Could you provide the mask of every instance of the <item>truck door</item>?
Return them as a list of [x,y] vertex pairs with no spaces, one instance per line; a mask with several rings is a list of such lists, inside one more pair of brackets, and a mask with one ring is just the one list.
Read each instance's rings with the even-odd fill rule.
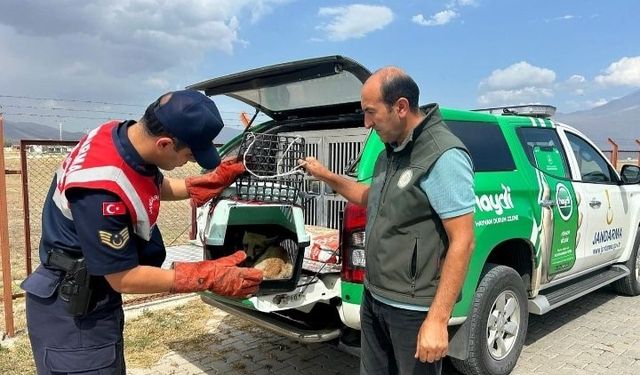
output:
[[558,277],[572,274],[578,271],[575,266],[577,256],[576,245],[578,227],[577,198],[571,182],[571,177],[566,155],[563,150],[557,131],[553,128],[527,128],[519,128],[518,133],[524,149],[530,162],[534,168],[535,177],[538,187],[535,207],[539,207],[540,211],[536,213],[538,238],[534,241],[540,260],[540,281],[543,285]]
[[580,262],[580,268],[587,269],[603,265],[618,258],[630,239],[636,233],[627,233],[629,227],[625,221],[623,196],[618,176],[614,169],[598,149],[578,133],[564,130],[574,183],[575,188],[579,195],[578,203],[579,211],[582,215],[578,246]]
[[547,271],[542,273],[547,276],[547,281],[553,280],[556,275],[565,272],[569,274],[575,264],[578,214],[575,212],[577,203],[575,193],[570,182],[567,178],[569,172],[566,167],[566,163],[561,151],[554,145],[548,146],[535,146],[533,150],[534,158],[539,171],[539,181],[542,185],[542,192],[539,203],[543,210],[549,212],[543,212],[542,229],[544,233],[542,244],[546,245],[547,261],[543,266]]

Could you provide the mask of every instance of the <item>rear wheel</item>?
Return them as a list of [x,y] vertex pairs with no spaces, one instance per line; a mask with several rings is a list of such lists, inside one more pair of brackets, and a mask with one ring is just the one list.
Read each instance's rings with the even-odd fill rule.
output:
[[483,375],[487,374],[494,375],[509,374],[514,368],[523,346],[527,330],[528,318],[528,312],[526,292],[522,277],[512,268],[499,265],[488,265],[475,294],[472,312],[470,317],[469,348],[468,358],[464,361],[451,358],[454,365],[458,370],[466,374]]
[[634,244],[634,248],[629,259],[626,263],[626,265],[631,272],[628,276],[615,282],[613,285],[616,291],[622,294],[630,296],[635,296],[640,295],[640,230],[638,230]]

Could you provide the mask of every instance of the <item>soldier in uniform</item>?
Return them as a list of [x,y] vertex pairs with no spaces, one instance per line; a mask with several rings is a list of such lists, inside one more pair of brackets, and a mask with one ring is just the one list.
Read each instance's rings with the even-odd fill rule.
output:
[[[77,144],[56,172],[46,199],[42,217],[42,235],[39,248],[41,264],[21,285],[26,292],[27,326],[38,374],[125,374],[123,343],[124,318],[121,293],[191,292],[208,290],[226,296],[246,296],[255,292],[262,279],[262,272],[253,268],[238,267],[247,255],[240,251],[223,258],[198,262],[176,262],[171,269],[160,269],[166,255],[161,234],[156,224],[161,200],[191,199],[195,205],[201,205],[218,195],[244,171],[243,163],[235,160],[221,161],[212,141],[224,126],[216,105],[206,96],[194,90],[182,90],[165,94],[149,106],[139,121],[110,121],[93,130]],[[183,179],[165,178],[159,169],[171,170],[188,162],[195,161],[211,172]]]

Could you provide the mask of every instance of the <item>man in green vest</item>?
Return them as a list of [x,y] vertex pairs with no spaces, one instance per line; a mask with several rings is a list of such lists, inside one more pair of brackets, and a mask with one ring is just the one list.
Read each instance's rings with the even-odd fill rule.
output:
[[475,202],[472,162],[465,147],[443,122],[437,104],[427,105],[424,112],[419,109],[419,89],[414,80],[398,67],[387,67],[375,72],[364,84],[360,95],[365,128],[374,129],[385,144],[385,149],[378,157],[370,186],[346,179],[330,171],[311,156],[305,159],[304,167],[308,173],[325,182],[350,202],[367,207],[365,293],[361,307],[361,374],[441,374],[441,359],[448,353],[448,321],[463,284],[474,243],[473,213]]

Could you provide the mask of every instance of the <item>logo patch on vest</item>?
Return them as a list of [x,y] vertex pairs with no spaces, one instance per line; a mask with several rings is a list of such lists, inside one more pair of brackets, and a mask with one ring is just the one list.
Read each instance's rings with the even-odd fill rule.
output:
[[127,211],[124,202],[103,202],[102,209],[103,216],[109,216],[122,215],[126,214]]
[[158,196],[157,194],[150,197],[148,203],[148,210],[149,214],[154,214],[152,213],[157,212],[157,208],[159,207],[159,194]]
[[99,231],[99,237],[101,243],[114,249],[119,250],[123,248],[128,242],[130,237],[129,232],[127,227],[118,232],[113,233],[106,231]]
[[410,169],[406,169],[401,175],[397,183],[398,188],[402,189],[408,185],[408,184],[411,180],[413,175],[413,171]]

